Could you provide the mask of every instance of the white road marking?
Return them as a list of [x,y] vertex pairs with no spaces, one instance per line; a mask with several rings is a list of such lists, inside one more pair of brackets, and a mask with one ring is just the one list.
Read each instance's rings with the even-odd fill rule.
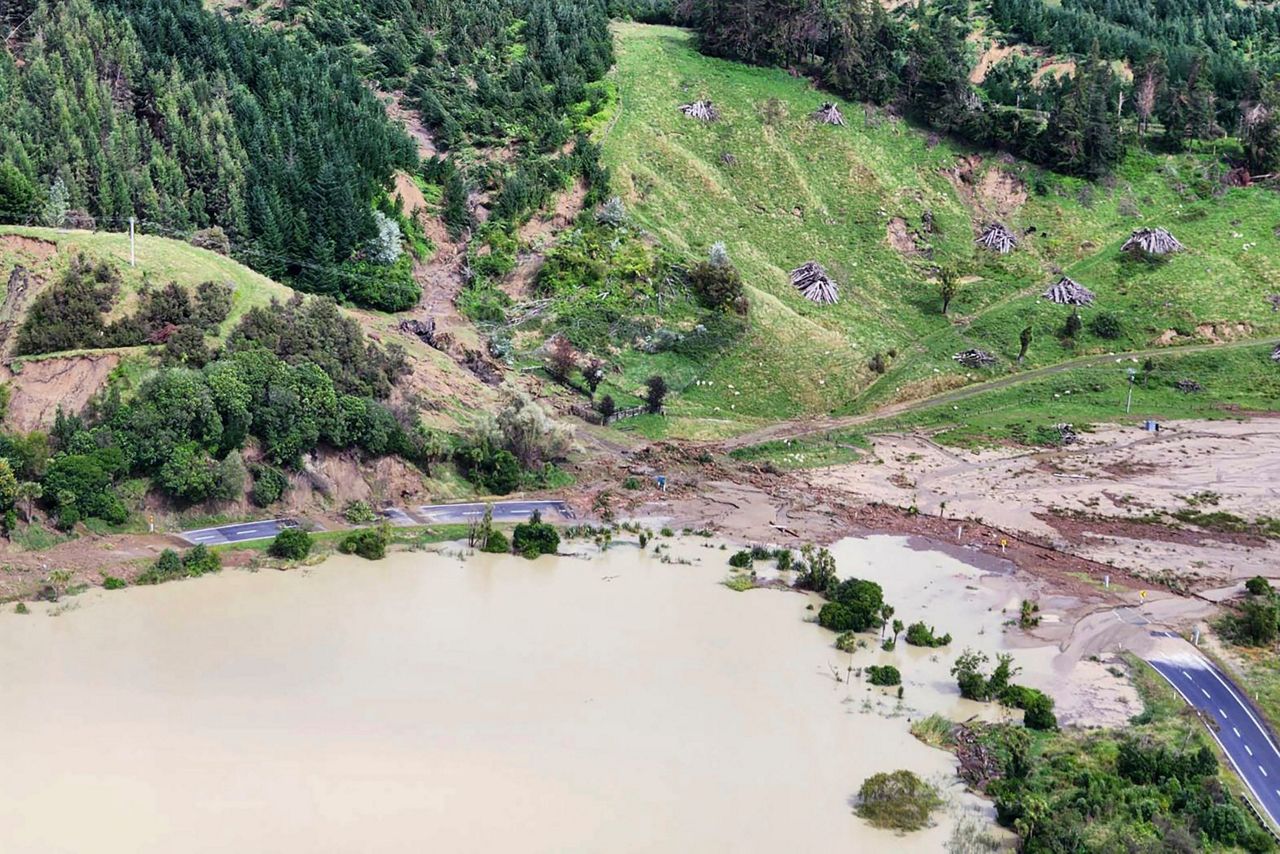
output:
[[1250,747],[1246,744],[1247,745],[1244,745],[1246,751],[1251,758],[1253,754],[1253,753]]
[[1238,728],[1232,727],[1233,731],[1238,738],[1240,738],[1241,734]]
[[1192,680],[1192,678],[1184,669],[1181,674],[1189,680]]
[[1259,769],[1262,773],[1264,777],[1269,776],[1267,771],[1266,770],[1263,766],[1259,765]]
[[1218,708],[1219,716],[1223,719],[1227,718],[1225,711],[1223,711],[1220,707],[1219,710]]
[[1203,693],[1206,698],[1211,698],[1211,695],[1205,689],[1201,688],[1202,693]]

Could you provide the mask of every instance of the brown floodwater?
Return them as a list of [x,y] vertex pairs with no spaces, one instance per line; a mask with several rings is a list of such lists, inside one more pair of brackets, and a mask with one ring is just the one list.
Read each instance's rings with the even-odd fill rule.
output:
[[[669,552],[693,564],[667,563],[628,544],[540,560],[427,552],[397,554],[377,564],[345,557],[293,572],[225,571],[218,576],[116,592],[90,591],[59,606],[32,606],[32,615],[0,614],[0,852],[352,852],[357,851],[754,852],[842,850],[940,851],[958,813],[975,803],[952,786],[954,760],[909,736],[909,721],[936,710],[958,717],[1001,712],[960,701],[947,669],[962,646],[1003,650],[1002,609],[1017,605],[1004,581],[937,552],[916,551],[901,539],[878,537],[835,546],[841,574],[875,578],[906,623],[920,617],[957,636],[949,650],[858,651],[853,666],[892,661],[905,673],[905,698],[845,676],[851,659],[831,646],[832,636],[811,623],[805,595],[775,590],[731,591],[723,586],[727,553],[696,537],[673,540]],[[942,784],[953,804],[931,829],[904,837],[871,828],[851,813],[850,800],[869,774],[906,767]]]

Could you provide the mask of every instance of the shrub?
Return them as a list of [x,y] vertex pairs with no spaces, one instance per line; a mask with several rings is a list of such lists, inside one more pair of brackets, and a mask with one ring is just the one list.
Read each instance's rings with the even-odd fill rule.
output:
[[949,645],[952,639],[950,633],[939,636],[934,634],[934,629],[921,621],[912,624],[907,627],[905,639],[909,645],[934,648]]
[[1031,628],[1038,626],[1040,622],[1038,603],[1028,600],[1023,600],[1020,607],[1019,626],[1025,630]]
[[354,500],[347,503],[343,511],[343,516],[348,523],[355,525],[365,525],[375,522],[378,518],[368,503],[360,500]]
[[511,548],[510,542],[506,535],[501,531],[497,530],[491,530],[485,542],[480,545],[481,552],[497,554],[505,554],[510,552]]
[[192,577],[197,577],[208,573],[220,571],[222,567],[220,558],[218,554],[209,550],[204,544],[198,544],[186,552],[181,559],[185,575]]
[[1246,590],[1250,595],[1257,596],[1270,595],[1272,592],[1272,586],[1267,578],[1260,576],[1255,576],[1247,581],[1245,585]]
[[385,526],[363,528],[349,533],[340,541],[339,550],[344,554],[354,554],[369,560],[379,560],[385,557],[386,549],[390,539],[389,532]]
[[1063,336],[1069,338],[1075,338],[1081,330],[1083,326],[1082,320],[1078,314],[1074,312],[1068,316],[1063,329]]
[[842,652],[851,653],[855,652],[862,644],[861,640],[855,632],[847,631],[842,633],[836,638],[835,647]]
[[880,773],[866,779],[859,790],[856,811],[858,815],[877,827],[906,831],[919,830],[929,825],[931,813],[943,804],[935,789],[909,770],[899,770],[891,773]]
[[254,504],[264,508],[279,501],[283,496],[288,487],[288,480],[280,470],[265,464],[255,464],[252,468],[254,481],[250,497]]
[[838,602],[826,602],[819,611],[818,618],[819,625],[830,630],[840,632],[851,632],[865,630],[865,626],[860,626],[853,613],[849,608]]
[[181,577],[185,574],[185,568],[181,558],[174,549],[165,549],[149,569],[138,576],[137,583],[151,585]]
[[554,526],[541,521],[540,513],[535,512],[529,522],[517,525],[513,531],[512,544],[515,552],[531,560],[543,554],[556,554],[560,543],[559,533]]
[[1117,315],[1107,312],[1100,312],[1094,316],[1090,323],[1090,327],[1094,334],[1103,339],[1114,340],[1121,338],[1124,332],[1122,322]]
[[228,257],[231,253],[231,245],[227,234],[219,225],[214,227],[197,231],[192,236],[189,241],[193,246],[215,252]]
[[126,581],[120,578],[108,575],[105,575],[103,581],[103,587],[107,590],[115,590],[122,589],[128,586]]
[[282,529],[273,540],[268,548],[268,552],[271,556],[288,560],[302,560],[309,555],[312,547],[313,539],[309,533],[296,527]]
[[605,394],[597,404],[596,408],[601,416],[602,422],[606,422],[612,417],[616,410],[616,404],[611,395]]
[[753,559],[752,553],[748,550],[741,550],[732,555],[729,559],[729,565],[739,569],[752,567]]
[[213,332],[230,316],[233,300],[233,289],[231,285],[207,280],[196,287],[196,302],[193,308],[192,320],[203,330]]
[[880,686],[895,686],[901,684],[901,678],[900,671],[895,667],[891,665],[872,665],[867,667],[867,673],[869,684]]
[[645,382],[646,390],[645,399],[647,411],[652,414],[661,413],[668,391],[668,387],[664,378],[657,374],[648,378]]
[[692,289],[701,304],[712,309],[729,308],[740,314],[747,313],[748,303],[744,291],[741,276],[735,267],[727,261],[721,265],[710,261],[696,263],[689,271],[689,281]]

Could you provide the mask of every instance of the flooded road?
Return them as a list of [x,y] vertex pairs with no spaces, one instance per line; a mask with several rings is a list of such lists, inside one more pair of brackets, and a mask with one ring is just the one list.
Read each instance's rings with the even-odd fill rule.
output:
[[[960,701],[947,669],[963,646],[1002,650],[1002,608],[1017,607],[1002,579],[891,537],[843,542],[835,548],[840,573],[878,580],[905,623],[921,617],[957,638],[950,649],[837,652],[830,634],[812,624],[806,595],[769,589],[737,593],[722,586],[728,554],[695,537],[670,541],[670,554],[693,564],[668,563],[621,542],[602,555],[578,544],[579,556],[537,559],[402,552],[375,564],[348,557],[289,573],[226,571],[218,576],[118,592],[90,591],[57,617],[40,605],[28,616],[0,612],[0,850],[7,852],[697,851],[942,850],[953,822],[940,812],[938,827],[903,838],[870,828],[850,812],[850,801],[867,775],[904,767],[947,784],[954,761],[910,737],[908,721],[936,710],[960,717],[1001,712]],[[859,680],[836,682],[850,668],[891,661],[904,671],[904,699]]]

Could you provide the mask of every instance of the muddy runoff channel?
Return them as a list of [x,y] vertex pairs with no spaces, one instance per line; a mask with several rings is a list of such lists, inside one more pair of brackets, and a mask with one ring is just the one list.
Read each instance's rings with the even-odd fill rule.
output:
[[[782,590],[733,591],[721,585],[729,552],[699,537],[666,541],[670,562],[618,541],[605,553],[570,542],[574,555],[535,560],[462,554],[459,548],[396,554],[377,564],[346,557],[295,571],[238,571],[156,587],[86,592],[57,614],[40,604],[28,615],[0,613],[0,850],[7,852],[693,851],[942,850],[957,823],[985,810],[954,783],[954,759],[910,736],[909,722],[935,710],[959,719],[1008,713],[960,700],[947,669],[965,645],[994,653],[1005,648],[1019,596],[1009,579],[890,537],[843,541],[834,547],[841,573],[877,580],[906,623],[921,618],[956,637],[950,649],[859,650],[851,664],[894,663],[904,672],[904,698],[846,675],[851,661],[812,620],[809,596]],[[903,837],[871,828],[852,813],[851,800],[867,775],[906,767],[939,784],[951,803],[929,830]],[[1020,649],[1021,681],[1056,689],[1051,649]]]

